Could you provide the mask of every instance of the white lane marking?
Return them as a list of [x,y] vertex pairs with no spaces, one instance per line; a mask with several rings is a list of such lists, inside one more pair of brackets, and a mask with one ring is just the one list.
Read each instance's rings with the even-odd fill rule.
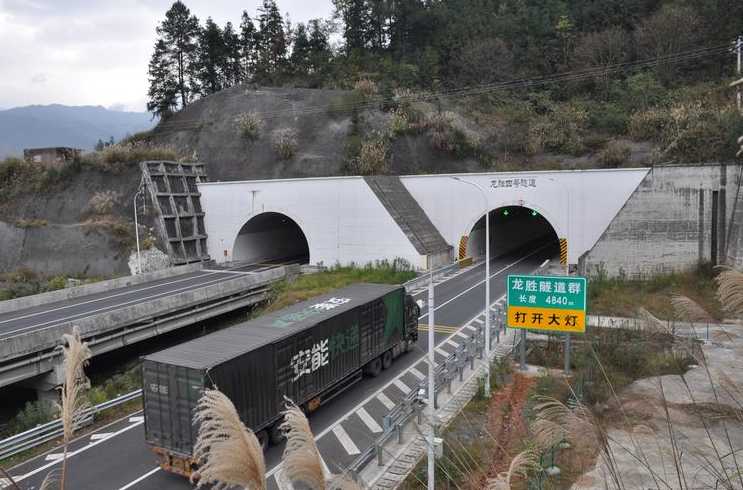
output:
[[466,328],[473,331],[477,331],[477,328],[471,325],[466,325],[465,328]]
[[[492,279],[506,270],[522,262],[533,255],[552,244],[546,244],[513,262],[505,266],[494,273],[491,274],[488,279]],[[434,311],[439,309],[456,300],[470,291],[485,283],[485,278],[464,291],[437,306],[434,307]],[[419,319],[426,317],[428,313],[420,315]]]
[[383,432],[383,429],[379,425],[367,411],[362,407],[355,412],[359,417],[369,429],[371,432],[376,433]]
[[460,337],[466,340],[467,339],[469,339],[469,336],[465,334],[460,331],[459,330],[456,334],[456,336]]
[[345,450],[349,455],[353,455],[360,454],[360,450],[358,448],[351,439],[341,424],[337,424],[332,430],[338,440]]
[[11,483],[10,479],[4,478],[0,478],[0,488],[5,488],[10,486],[11,484]]
[[449,345],[453,346],[455,349],[460,347],[460,344],[452,340],[448,340],[445,342]]
[[121,296],[135,293],[158,287],[174,284],[185,281],[192,280],[211,275],[214,273],[210,273],[208,274],[200,275],[193,277],[185,278],[174,281],[158,284],[132,290],[129,290],[107,296],[86,301],[58,307],[53,309],[49,309],[1,321],[0,324],[6,323],[28,318],[39,315],[53,312],[69,308],[80,306]]
[[[372,394],[355,406],[334,424],[327,427],[315,436],[316,441],[333,431],[336,426],[340,426],[341,422],[345,420],[350,414],[362,407],[372,399],[376,398],[386,406],[390,411],[396,405],[382,392],[387,388],[396,381],[397,381],[409,371],[404,369],[397,376],[395,380],[389,382],[375,393]],[[267,478],[273,475],[280,470],[282,463],[279,462],[265,474]],[[476,329],[468,325],[476,318],[482,316],[483,312],[481,311],[466,323],[464,328]],[[427,362],[427,358],[421,355],[420,358],[423,362]],[[451,338],[456,334],[452,333],[447,339]]]
[[161,468],[158,466],[141,476],[129,483],[119,489],[120,490],[126,490],[130,488],[152,475],[159,471]]
[[[38,324],[20,328],[7,332],[0,333],[0,337],[4,340],[14,337],[10,334],[32,329],[40,331],[55,327],[64,324],[67,320],[85,318],[99,311],[116,309],[127,305],[161,297],[168,296],[183,291],[202,287],[224,281],[222,278],[201,283],[196,286],[189,286],[152,295],[145,298],[140,298],[133,300],[80,313],[61,318],[56,319]],[[50,326],[44,326],[51,324]]]
[[204,269],[205,272],[216,273],[236,274],[239,275],[253,275],[260,271],[239,271],[223,270],[225,271],[216,270]]
[[407,395],[411,390],[409,387],[398,378],[397,377],[394,381],[393,379],[393,384],[398,388],[405,394]]
[[[143,421],[137,423],[131,424],[116,432],[112,433],[111,437],[105,439],[101,439],[90,443],[74,451],[68,452],[68,459],[74,456],[113,438],[118,435],[137,427],[143,424]],[[17,483],[56,464],[62,460],[60,459],[49,462],[16,479]]]
[[482,324],[484,323],[484,319],[478,318],[477,317],[474,321],[475,323]]
[[391,410],[395,407],[395,403],[394,403],[382,392],[381,392],[376,395],[376,398],[388,409],[386,410]]
[[443,358],[448,358],[450,354],[446,351],[439,347],[434,348],[435,352],[443,356],[445,357]]
[[64,453],[51,453],[46,455],[45,460],[46,461],[57,461],[63,458],[64,457]]
[[93,441],[103,439],[110,437],[113,433],[95,433],[90,436],[90,440]]
[[129,422],[132,423],[142,423],[144,420],[144,416],[133,416],[129,418]]
[[423,380],[425,377],[425,375],[420,371],[414,367],[411,367],[409,370],[410,373],[420,380]]

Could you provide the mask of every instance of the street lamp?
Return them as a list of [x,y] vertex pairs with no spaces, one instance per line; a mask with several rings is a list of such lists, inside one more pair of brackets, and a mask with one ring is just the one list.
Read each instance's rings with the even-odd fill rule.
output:
[[490,303],[490,235],[489,214],[490,212],[488,198],[485,190],[480,184],[462,179],[456,176],[452,176],[452,179],[476,187],[480,192],[484,200],[485,218],[485,243],[486,247],[485,256],[485,354],[486,362],[485,397],[490,398]]

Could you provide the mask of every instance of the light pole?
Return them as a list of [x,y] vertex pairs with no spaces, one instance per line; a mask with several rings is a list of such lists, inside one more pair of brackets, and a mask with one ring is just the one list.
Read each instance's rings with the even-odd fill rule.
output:
[[137,201],[143,189],[142,183],[134,196],[133,202],[134,212],[134,216],[135,232],[137,252],[137,274],[142,273],[141,256],[139,235],[138,226],[138,218]]
[[434,292],[433,267],[429,266],[430,278],[428,288],[428,357],[429,361],[428,372],[428,401],[430,422],[428,448],[428,459],[427,463],[428,481],[427,486],[428,490],[435,490],[435,450],[434,446],[435,442],[435,381],[434,377],[435,361],[435,355],[434,348],[435,344],[434,301]]
[[474,186],[479,190],[484,200],[485,218],[485,299],[485,352],[486,364],[485,395],[486,399],[490,397],[490,305],[490,233],[489,216],[490,212],[489,203],[485,189],[479,184],[453,176],[452,178],[460,182]]

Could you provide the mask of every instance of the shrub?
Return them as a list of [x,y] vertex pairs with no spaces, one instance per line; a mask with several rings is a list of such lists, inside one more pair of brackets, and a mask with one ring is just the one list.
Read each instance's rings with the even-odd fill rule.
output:
[[177,160],[179,156],[178,152],[174,149],[170,147],[153,145],[141,141],[130,143],[119,143],[105,147],[102,151],[90,153],[83,155],[81,163],[90,167],[113,173],[117,173],[121,171],[129,164],[137,164],[142,161],[153,160]]
[[387,139],[380,135],[376,135],[371,138],[361,143],[359,154],[356,160],[356,171],[363,175],[371,175],[384,173],[387,169],[389,147]]
[[475,154],[479,148],[480,144],[480,136],[467,128],[456,114],[448,112],[435,113],[431,114],[426,121],[425,125],[429,132],[431,143],[434,148],[440,151],[450,152],[462,157]]
[[258,139],[263,126],[263,121],[258,113],[254,112],[246,112],[238,115],[235,119],[236,126],[241,136],[246,139],[252,141]]
[[55,419],[59,415],[58,410],[51,402],[44,400],[27,402],[22,410],[9,422],[8,427],[10,434],[16,434],[31,429],[37,426]]
[[48,291],[52,291],[66,288],[67,282],[67,278],[63,275],[57,275],[48,280],[47,284],[45,289]]
[[403,110],[399,109],[392,110],[392,116],[389,123],[389,131],[390,135],[394,137],[406,133],[411,127],[410,123],[409,123],[407,114]]
[[623,107],[616,104],[603,104],[592,108],[589,113],[588,120],[589,126],[596,130],[611,134],[620,135],[627,133],[630,117]]
[[354,86],[354,90],[360,94],[366,99],[372,98],[378,94],[378,88],[376,83],[372,80],[364,78],[359,80],[355,82]]
[[607,145],[598,155],[598,160],[603,167],[610,168],[617,168],[622,166],[629,161],[631,154],[631,149],[627,144],[612,140]]
[[281,128],[274,130],[271,134],[271,141],[272,147],[283,161],[290,159],[295,155],[298,146],[297,131],[291,128]]
[[110,214],[115,206],[119,203],[121,196],[121,192],[109,190],[107,191],[96,192],[89,200],[87,207],[90,213],[98,215],[103,215]]
[[629,134],[633,139],[642,140],[650,140],[659,141],[662,137],[667,125],[669,122],[669,115],[667,109],[658,107],[634,113],[630,118],[629,125]]
[[551,108],[549,113],[539,116],[529,127],[528,151],[532,153],[539,153],[546,150],[566,153],[574,155],[582,153],[585,149],[583,139],[588,119],[588,115],[585,110],[570,104],[559,104]]

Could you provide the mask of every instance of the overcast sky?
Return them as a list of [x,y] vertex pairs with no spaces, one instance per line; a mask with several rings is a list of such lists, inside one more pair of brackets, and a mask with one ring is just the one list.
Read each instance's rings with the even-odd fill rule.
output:
[[[120,110],[144,111],[147,87],[147,67],[156,36],[155,29],[173,1],[159,0],[0,0],[0,109],[33,104],[99,105]],[[183,0],[202,23],[209,15],[222,26],[228,21],[239,24],[241,12],[246,8],[253,18],[261,0]],[[331,15],[331,0],[277,0],[282,14],[288,12],[293,23]]]

